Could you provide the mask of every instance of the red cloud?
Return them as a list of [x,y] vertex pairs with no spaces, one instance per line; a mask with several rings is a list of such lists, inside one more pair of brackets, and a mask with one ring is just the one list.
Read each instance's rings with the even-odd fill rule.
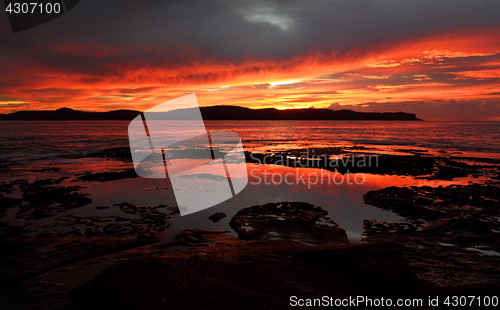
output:
[[[375,46],[356,49],[340,54],[333,50],[328,52],[313,51],[287,58],[246,59],[238,62],[206,56],[190,47],[171,51],[166,48],[156,49],[146,46],[129,46],[120,48],[101,44],[40,46],[40,51],[31,58],[20,57],[7,64],[3,64],[3,72],[9,72],[0,76],[0,94],[9,99],[0,101],[0,106],[6,112],[20,109],[51,109],[66,106],[83,109],[104,110],[111,108],[145,109],[188,92],[198,92],[202,105],[227,104],[237,104],[247,106],[301,107],[305,105],[326,106],[334,102],[349,103],[442,99],[471,99],[492,98],[491,94],[500,90],[499,86],[486,79],[499,78],[499,69],[484,68],[485,63],[500,64],[500,30],[496,28],[437,34],[421,38],[409,38],[403,41],[389,43],[383,42]],[[274,83],[288,80],[299,81],[287,84]],[[265,87],[255,87],[263,83],[271,83]],[[16,101],[24,105],[13,105]],[[441,74],[435,78],[430,75]]]

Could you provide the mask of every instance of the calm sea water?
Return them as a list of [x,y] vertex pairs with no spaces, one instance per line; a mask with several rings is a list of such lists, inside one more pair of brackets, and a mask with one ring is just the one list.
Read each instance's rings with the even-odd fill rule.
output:
[[[126,216],[118,207],[97,211],[96,206],[127,202],[148,207],[161,204],[174,205],[176,201],[172,190],[167,186],[164,179],[130,178],[104,182],[73,182],[78,174],[118,170],[131,167],[130,163],[90,157],[62,157],[58,155],[78,155],[105,149],[128,146],[128,121],[105,121],[51,122],[38,121],[34,122],[0,122],[0,168],[10,167],[4,170],[0,169],[0,182],[18,179],[44,179],[63,176],[69,177],[62,185],[82,185],[81,192],[89,195],[93,203],[29,224],[40,231],[55,228],[43,226],[58,217],[71,214],[78,216]],[[487,157],[500,158],[500,122],[393,122],[371,121],[362,122],[346,121],[210,121],[205,123],[208,130],[226,130],[236,132],[242,137],[244,146],[247,150],[262,151],[295,148],[331,146],[364,146],[379,152],[403,152],[417,149],[442,155]],[[171,239],[182,230],[198,228],[231,230],[228,220],[243,208],[274,201],[304,201],[323,208],[347,233],[350,241],[358,243],[363,230],[362,221],[366,219],[393,222],[403,219],[394,213],[382,210],[364,203],[363,196],[366,192],[390,186],[445,186],[452,181],[428,180],[405,176],[367,175],[363,185],[333,184],[322,182],[313,186],[307,182],[265,184],[254,181],[263,179],[264,175],[274,174],[298,176],[319,173],[315,168],[298,168],[248,164],[250,184],[236,196],[218,205],[187,216],[173,216],[174,225],[168,229],[165,239]],[[19,208],[10,208],[0,221],[24,225],[23,219],[15,218]],[[223,212],[229,215],[220,222],[214,223],[207,218],[215,212]],[[22,198],[21,191],[10,194],[13,198]],[[453,183],[467,183],[471,180],[454,180]],[[70,227],[57,227],[62,232]]]
[[[267,150],[303,147],[314,147],[344,145],[350,146],[355,145],[392,150],[415,149],[453,153],[461,152],[465,155],[500,158],[500,122],[443,122],[355,121],[206,121],[207,130],[227,130],[236,132],[242,137],[245,148],[251,150]],[[127,129],[129,121],[20,121],[18,122],[0,122],[0,158],[24,158],[87,153],[103,149],[128,146]]]

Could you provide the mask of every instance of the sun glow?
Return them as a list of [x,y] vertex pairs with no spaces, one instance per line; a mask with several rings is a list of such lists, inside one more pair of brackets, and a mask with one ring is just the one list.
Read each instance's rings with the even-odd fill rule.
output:
[[[236,105],[255,108],[274,107],[280,109],[322,107],[338,104],[390,111],[396,102],[413,102],[443,100],[500,100],[500,29],[492,28],[486,30],[464,31],[431,35],[415,39],[401,41],[391,45],[382,44],[363,51],[354,51],[338,56],[335,51],[311,51],[288,58],[257,59],[249,58],[239,63],[227,61],[218,62],[186,48],[185,52],[189,59],[182,61],[184,56],[180,56],[179,64],[171,67],[145,63],[141,66],[125,64],[115,64],[112,59],[120,51],[102,46],[90,46],[78,48],[74,46],[51,46],[50,51],[60,56],[86,57],[103,62],[101,67],[113,69],[106,75],[96,75],[89,72],[76,72],[69,68],[46,68],[41,65],[33,67],[16,66],[9,79],[13,81],[22,79],[23,83],[3,89],[0,98],[1,114],[25,109],[34,110],[52,109],[65,106],[77,109],[104,111],[115,109],[127,109],[146,110],[163,102],[195,92],[202,106],[221,105]],[[407,105],[407,113],[415,106]],[[192,66],[189,57],[197,60]]]

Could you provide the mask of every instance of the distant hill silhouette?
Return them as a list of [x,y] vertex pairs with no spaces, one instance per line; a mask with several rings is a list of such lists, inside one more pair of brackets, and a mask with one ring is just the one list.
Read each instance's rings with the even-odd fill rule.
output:
[[140,113],[139,111],[129,110],[118,110],[106,112],[93,112],[79,111],[68,108],[61,108],[54,111],[20,111],[9,114],[0,115],[0,120],[131,120]]
[[[278,110],[273,108],[257,109],[253,109],[235,106],[212,106],[210,107],[202,107],[201,112],[204,120],[405,120],[412,121],[421,119],[417,118],[415,114],[402,112],[358,112],[350,110],[310,109],[298,109]],[[106,112],[91,112],[79,111],[68,108],[61,108],[54,111],[21,111],[8,114],[0,114],[0,120],[131,120],[141,113],[140,111],[130,110],[118,110]],[[164,113],[162,112],[152,113],[147,114],[155,119],[189,119],[191,113],[186,113],[192,109],[182,109]]]
[[294,109],[280,110],[272,108],[258,109],[252,109],[235,106],[214,106],[210,107],[204,107],[200,109],[205,120],[422,120],[417,118],[415,114],[400,112],[392,112],[376,113],[358,112],[350,110],[313,109]]

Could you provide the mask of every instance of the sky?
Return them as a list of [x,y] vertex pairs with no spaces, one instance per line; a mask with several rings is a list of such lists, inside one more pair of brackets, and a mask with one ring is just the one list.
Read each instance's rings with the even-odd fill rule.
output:
[[21,110],[50,110],[65,107],[89,111],[104,111],[120,109],[146,110],[164,102],[194,92],[201,106],[234,105],[255,108],[316,108],[349,109],[359,111],[401,111],[413,113],[426,120],[500,120],[500,0],[334,0],[240,1],[82,0],[75,8],[63,16],[45,24],[12,34],[6,13],[0,14],[0,113],[9,113]]

